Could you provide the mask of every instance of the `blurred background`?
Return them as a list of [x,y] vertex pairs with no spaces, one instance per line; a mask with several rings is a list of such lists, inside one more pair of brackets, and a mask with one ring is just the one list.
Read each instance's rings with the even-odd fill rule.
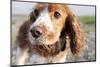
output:
[[[86,43],[87,47],[86,45],[87,50],[85,52],[85,56],[81,59],[80,58],[80,62],[81,60],[83,61],[95,61],[96,59],[96,42],[95,38],[96,40],[95,34],[96,36],[96,28],[95,30],[96,26],[95,28],[96,24],[95,11],[95,6],[89,6],[83,5],[85,6],[81,5],[68,5],[75,14],[77,17],[81,25],[81,26],[84,30],[86,38]],[[11,21],[12,27],[12,47],[15,43],[16,38],[19,28],[23,23],[25,21],[29,18],[29,15],[32,10],[34,10],[34,7],[36,3],[28,2],[21,2],[13,1],[12,4],[12,23]]]

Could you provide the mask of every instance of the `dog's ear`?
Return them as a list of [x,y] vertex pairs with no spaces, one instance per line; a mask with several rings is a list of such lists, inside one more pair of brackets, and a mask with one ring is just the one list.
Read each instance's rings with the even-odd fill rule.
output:
[[70,41],[70,45],[71,51],[74,55],[79,56],[83,54],[84,44],[84,35],[82,29],[81,29],[79,24],[75,15],[70,11],[66,19],[66,24],[65,22],[66,27],[65,25],[66,32],[69,37]]

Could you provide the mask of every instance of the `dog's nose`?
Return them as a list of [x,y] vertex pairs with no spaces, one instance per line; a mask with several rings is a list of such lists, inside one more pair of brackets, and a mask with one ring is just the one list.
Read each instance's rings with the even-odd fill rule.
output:
[[42,29],[38,27],[36,27],[32,29],[31,29],[30,33],[31,32],[33,37],[37,38],[41,36],[42,34]]

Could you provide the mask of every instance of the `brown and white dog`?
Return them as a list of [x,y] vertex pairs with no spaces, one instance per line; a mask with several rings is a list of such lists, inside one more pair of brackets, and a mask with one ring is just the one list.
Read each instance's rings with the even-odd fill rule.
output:
[[32,11],[30,15],[30,19],[27,21],[20,27],[17,39],[17,47],[16,60],[16,64],[20,65],[29,64],[36,64],[49,63],[53,63],[66,62],[66,57],[68,53],[66,46],[67,46],[67,36],[69,39],[70,49],[73,55],[77,56],[81,55],[82,52],[84,47],[84,37],[81,29],[78,22],[77,21],[76,17],[71,11],[69,7],[63,4],[52,4],[41,3],[37,4],[34,10],[35,11]]

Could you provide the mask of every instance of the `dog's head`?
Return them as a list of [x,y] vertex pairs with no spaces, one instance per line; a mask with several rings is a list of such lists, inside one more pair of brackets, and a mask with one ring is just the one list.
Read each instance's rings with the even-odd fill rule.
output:
[[59,40],[60,35],[65,23],[65,20],[67,16],[67,12],[64,6],[63,5],[55,4],[37,4],[36,8],[34,10],[31,14],[30,19],[32,23],[30,27],[30,30],[29,35],[31,39],[30,39],[32,43],[34,39],[35,43],[36,41],[36,44],[40,45],[43,44],[48,45],[53,44]]
[[[59,38],[65,39],[67,35],[68,37],[69,35],[70,43],[70,47],[73,54],[77,54],[80,53],[80,52],[83,48],[84,39],[82,31],[80,28],[79,23],[78,23],[76,18],[74,14],[71,11],[68,6],[61,4],[46,4],[42,3],[40,4],[41,3],[37,4],[33,11],[31,12],[30,16],[30,20],[29,24],[30,23],[28,31],[28,36],[29,40],[32,44],[43,45],[50,45],[55,43],[61,39]],[[26,24],[27,26],[28,21]]]

